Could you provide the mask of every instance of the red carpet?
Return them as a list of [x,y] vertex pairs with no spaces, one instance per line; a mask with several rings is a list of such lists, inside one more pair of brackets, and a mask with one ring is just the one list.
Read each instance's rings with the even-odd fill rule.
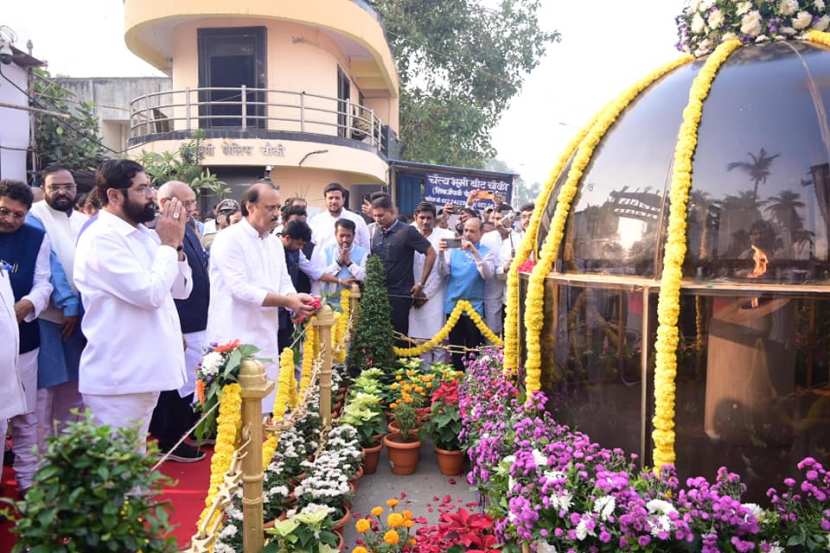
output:
[[[170,521],[173,528],[172,532],[181,548],[185,547],[195,532],[196,522],[204,506],[204,502],[210,478],[210,460],[213,449],[209,449],[204,460],[197,463],[184,464],[168,462],[161,466],[162,472],[174,480],[169,487],[165,488],[159,499],[169,502]],[[18,499],[17,486],[13,471],[8,467],[3,467],[1,496]],[[13,521],[0,522],[0,553],[9,553],[15,542],[15,536],[11,532]]]

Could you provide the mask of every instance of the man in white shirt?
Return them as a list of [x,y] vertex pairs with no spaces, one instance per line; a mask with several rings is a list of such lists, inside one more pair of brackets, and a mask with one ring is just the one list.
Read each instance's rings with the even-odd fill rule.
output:
[[[429,339],[436,335],[445,322],[444,307],[444,301],[446,290],[446,281],[438,271],[431,271],[420,296],[415,298],[409,313],[409,336],[418,339]],[[441,239],[455,239],[455,233],[448,229],[436,227],[437,214],[435,206],[428,202],[423,202],[417,205],[414,214],[416,228],[430,243],[435,250],[439,249]],[[414,252],[413,269],[415,280],[421,282],[426,255]],[[447,357],[444,350],[437,348],[424,354],[420,357],[428,364],[440,361],[446,361]]]
[[144,453],[149,423],[161,391],[181,388],[186,379],[183,339],[174,299],[187,299],[192,289],[191,271],[181,247],[188,213],[177,198],[173,198],[163,207],[152,231],[143,224],[155,218],[155,192],[142,166],[131,160],[105,161],[96,173],[96,190],[103,204],[96,221],[83,231],[78,241],[74,270],[75,283],[81,294],[85,311],[81,329],[89,341],[81,357],[79,387],[85,404],[99,424],[116,428],[138,425],[139,437],[138,449]]
[[[496,277],[506,283],[508,273],[516,253],[521,243],[525,236],[534,208],[534,203],[529,203],[521,206],[519,212],[519,219],[517,224],[507,225],[502,222],[502,226],[512,228],[509,239],[505,239],[502,243],[501,249],[499,253],[499,261],[496,271]],[[505,308],[507,300],[505,291],[503,298],[502,314],[506,313]]]
[[350,211],[344,207],[346,192],[345,188],[340,184],[335,182],[325,186],[324,195],[327,209],[311,218],[309,225],[312,230],[312,239],[318,248],[335,241],[335,224],[338,219],[345,218],[354,222],[356,226],[355,243],[359,246],[370,250],[370,237],[367,225],[364,219],[358,214]]
[[[313,297],[307,294],[297,294],[288,274],[283,246],[272,231],[278,219],[281,198],[273,184],[262,180],[246,190],[241,200],[243,219],[238,223],[218,233],[212,247],[210,262],[210,304],[208,312],[207,341],[221,343],[237,339],[260,349],[259,355],[270,360],[265,366],[269,380],[276,380],[278,367],[278,307],[285,307],[301,315],[311,315]],[[271,412],[273,408],[274,392],[263,399],[263,412]]]
[[[37,418],[36,409],[38,358],[40,343],[40,333],[37,318],[47,305],[52,291],[50,280],[50,242],[44,231],[24,221],[33,203],[32,189],[22,181],[0,180],[0,262],[8,266],[14,302],[14,310],[19,332],[18,370],[25,395],[25,410],[11,419],[15,458],[14,468],[20,490],[28,490],[37,467],[38,459],[33,450],[37,443]],[[1,338],[0,347],[8,347]]]
[[19,331],[14,306],[14,295],[11,284],[11,277],[6,265],[2,264],[0,268],[0,336],[8,337],[7,347],[0,348],[0,459],[2,459],[5,451],[5,438],[9,419],[26,411],[26,400],[18,371],[19,339]]
[[349,287],[356,282],[364,282],[366,274],[365,268],[368,255],[368,250],[354,243],[356,228],[354,222],[348,219],[341,219],[336,222],[335,229],[335,235],[336,241],[315,249],[311,263],[319,268],[321,275],[312,285],[312,292],[316,295],[324,295],[329,296],[329,302],[333,309],[340,310],[340,293],[343,288]]
[[[486,233],[482,236],[481,241],[493,255],[497,269],[502,267],[501,253],[504,242],[510,243],[513,238],[511,229],[513,212],[511,207],[506,204],[498,204],[491,214],[491,222],[495,225],[495,229]],[[505,286],[505,280],[499,277],[498,273],[485,281],[484,301],[485,321],[488,327],[497,334],[501,334],[503,325],[503,310]]]
[[44,449],[47,438],[73,417],[71,410],[75,409],[82,410],[83,404],[78,388],[78,373],[81,354],[86,343],[80,327],[81,311],[81,298],[74,284],[73,272],[76,243],[80,230],[87,221],[89,217],[74,209],[77,188],[73,175],[67,168],[59,165],[51,165],[42,171],[44,200],[33,204],[29,214],[30,222],[43,228],[49,238],[52,251],[51,280],[53,291],[48,307],[41,314],[39,320],[41,343],[38,358],[38,389],[37,393],[38,447]]

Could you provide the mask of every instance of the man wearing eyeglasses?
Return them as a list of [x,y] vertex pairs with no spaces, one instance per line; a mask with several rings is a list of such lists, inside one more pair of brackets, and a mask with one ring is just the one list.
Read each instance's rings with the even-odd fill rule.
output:
[[[87,227],[78,240],[74,269],[75,283],[81,294],[85,311],[81,326],[88,341],[80,362],[80,391],[85,405],[91,410],[97,423],[115,428],[139,425],[138,449],[143,453],[151,416],[161,391],[179,389],[186,381],[186,367],[180,323],[174,300],[188,298],[193,286],[191,270],[184,255],[182,244],[187,214],[181,202],[173,197],[163,208],[156,219],[155,192],[142,166],[131,160],[106,161],[96,173],[96,190],[103,205],[94,224]],[[155,219],[155,230],[148,229],[145,224]]]
[[51,282],[53,289],[49,304],[39,317],[41,344],[38,357],[38,389],[37,393],[38,447],[42,450],[46,444],[46,438],[52,434],[66,422],[72,418],[71,409],[82,409],[83,405],[78,388],[78,374],[80,357],[86,342],[80,329],[81,307],[80,296],[74,284],[73,272],[76,240],[81,229],[88,219],[86,215],[74,209],[77,189],[73,174],[66,168],[59,165],[50,165],[42,171],[44,199],[33,204],[29,213],[28,222],[46,231],[51,247]]
[[[22,182],[9,180],[0,180],[0,263],[5,266],[10,278],[14,301],[13,307],[19,330],[19,339],[17,370],[25,395],[25,404],[23,413],[13,417],[11,421],[15,458],[14,468],[19,487],[24,491],[30,487],[39,460],[33,450],[37,442],[37,416],[36,412],[38,351],[40,346],[40,333],[37,318],[48,304],[52,288],[50,281],[50,246],[48,237],[43,230],[24,222],[33,202],[31,187]],[[13,339],[0,341],[3,346],[14,344]]]

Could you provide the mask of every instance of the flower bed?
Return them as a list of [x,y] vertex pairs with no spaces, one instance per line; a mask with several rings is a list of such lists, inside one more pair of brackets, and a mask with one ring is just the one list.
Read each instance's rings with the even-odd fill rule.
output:
[[497,535],[505,545],[502,551],[517,551],[524,544],[536,551],[667,551],[740,552],[825,551],[830,545],[830,474],[815,459],[807,458],[798,464],[801,480],[787,479],[781,489],[769,489],[770,509],[740,501],[744,488],[738,476],[721,467],[713,483],[701,477],[690,478],[682,486],[670,465],[657,474],[635,467],[635,458],[618,449],[607,449],[591,441],[589,437],[557,423],[545,409],[546,397],[541,393],[534,394],[530,401],[522,401],[516,387],[504,377],[500,353],[490,350],[469,365],[461,397],[463,423],[462,440],[468,447],[472,468],[467,479],[486,499],[487,513],[495,518]]

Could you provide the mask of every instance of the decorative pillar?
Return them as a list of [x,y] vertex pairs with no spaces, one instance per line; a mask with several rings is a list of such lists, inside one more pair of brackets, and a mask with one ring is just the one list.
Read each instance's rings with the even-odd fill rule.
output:
[[334,323],[334,315],[330,306],[326,304],[319,311],[313,324],[317,327],[316,332],[319,341],[322,361],[319,377],[320,389],[320,413],[322,420],[323,427],[325,428],[329,426],[331,422],[331,412],[332,404],[331,400],[332,364],[332,327]]
[[267,380],[263,365],[254,359],[246,359],[241,363],[239,381],[241,386],[242,408],[242,441],[247,443],[243,450],[242,468],[243,494],[243,545],[245,553],[260,553],[264,546],[263,509],[263,475],[262,452],[263,435],[262,412],[262,399],[273,389],[274,383]]

